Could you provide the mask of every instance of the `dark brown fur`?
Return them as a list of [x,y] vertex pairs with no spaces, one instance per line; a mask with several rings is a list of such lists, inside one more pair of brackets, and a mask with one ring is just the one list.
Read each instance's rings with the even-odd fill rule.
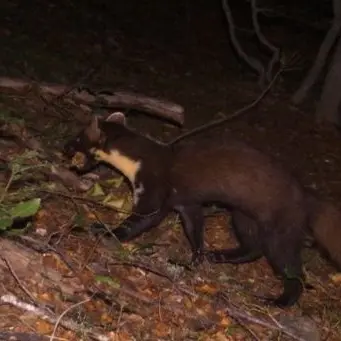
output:
[[[301,254],[304,238],[310,225],[316,239],[328,252],[337,264],[341,266],[341,248],[339,244],[341,237],[341,230],[338,225],[341,217],[341,213],[329,203],[320,202],[304,190],[298,181],[273,160],[259,151],[244,143],[231,138],[226,134],[205,137],[201,135],[171,146],[160,145],[127,129],[124,125],[113,122],[92,123],[100,137],[96,143],[90,142],[93,149],[89,147],[89,132],[83,133],[75,140],[71,141],[66,148],[71,156],[76,151],[95,154],[99,150],[105,161],[120,169],[122,153],[131,164],[131,169],[136,170],[132,182],[133,189],[144,188],[134,206],[132,215],[120,226],[113,231],[120,241],[128,241],[155,226],[173,209],[179,212],[183,222],[184,231],[191,245],[194,261],[198,263],[203,259],[203,236],[204,220],[202,212],[202,204],[217,202],[232,210],[232,223],[240,245],[235,249],[206,252],[207,258],[213,262],[225,262],[236,263],[250,262],[264,255],[274,271],[282,277],[284,286],[284,293],[274,301],[277,305],[286,306],[294,304],[301,295],[303,278]],[[112,151],[119,151],[120,157],[110,157]]]

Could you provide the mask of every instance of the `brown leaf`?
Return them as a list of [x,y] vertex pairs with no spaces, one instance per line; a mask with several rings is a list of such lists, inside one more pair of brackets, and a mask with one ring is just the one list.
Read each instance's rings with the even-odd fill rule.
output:
[[196,291],[203,293],[212,295],[216,293],[217,293],[218,289],[214,284],[210,284],[206,283],[204,284],[198,285],[195,287]]
[[37,320],[35,324],[35,326],[37,333],[42,334],[51,334],[51,333],[53,330],[53,326],[49,323],[45,321],[41,320]]
[[165,337],[169,335],[171,331],[171,328],[166,324],[162,322],[158,322],[156,325],[155,329],[153,330],[153,334],[158,337]]
[[341,273],[336,273],[330,276],[330,277],[333,283],[339,285],[341,284]]

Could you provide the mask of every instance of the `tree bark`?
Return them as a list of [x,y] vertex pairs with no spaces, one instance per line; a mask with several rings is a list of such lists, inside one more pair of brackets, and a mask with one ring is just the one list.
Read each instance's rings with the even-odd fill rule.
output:
[[60,98],[66,97],[74,99],[89,105],[105,107],[120,107],[144,111],[154,116],[164,118],[180,124],[181,126],[184,122],[184,108],[177,104],[164,99],[149,97],[141,94],[128,92],[109,90],[94,90],[84,87],[77,87],[73,88],[62,84],[36,83],[19,79],[0,77],[0,88],[18,91],[30,90],[35,88],[44,95],[51,95]]
[[302,102],[311,88],[315,83],[321,72],[324,66],[328,56],[335,42],[340,34],[341,24],[341,7],[340,0],[333,0],[333,8],[334,16],[333,23],[321,45],[318,53],[313,65],[309,71],[308,71],[307,75],[294,95],[293,94],[292,100],[294,104],[298,104]]
[[318,104],[316,111],[316,116],[317,120],[322,121],[326,121],[334,124],[341,125],[340,109],[341,107],[341,93],[340,89],[341,85],[341,36],[338,41],[337,45],[329,70],[325,79],[321,98]]

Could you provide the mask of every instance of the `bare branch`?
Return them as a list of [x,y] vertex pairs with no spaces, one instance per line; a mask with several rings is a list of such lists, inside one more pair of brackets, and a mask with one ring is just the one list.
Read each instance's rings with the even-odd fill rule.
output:
[[222,5],[225,15],[229,28],[229,33],[231,41],[232,44],[240,58],[248,64],[252,69],[258,73],[259,77],[259,84],[263,84],[265,73],[264,68],[261,62],[258,60],[250,56],[248,56],[241,46],[236,36],[235,31],[235,25],[234,21],[228,1],[229,0],[222,0]]
[[267,86],[261,93],[261,94],[250,103],[231,114],[225,117],[213,121],[195,128],[177,137],[168,143],[169,146],[189,136],[194,135],[205,130],[222,124],[227,121],[229,121],[240,116],[242,114],[253,108],[263,99],[273,86],[275,82],[279,76],[284,70],[283,66],[282,68],[278,70],[271,81]]
[[[51,323],[57,323],[57,322],[65,328],[73,331],[77,333],[81,332],[96,340],[101,341],[109,341],[109,337],[105,335],[94,332],[91,328],[86,328],[82,325],[77,324],[77,323],[70,319],[66,319],[62,320],[60,318],[64,315],[61,315],[58,319],[50,313],[40,308],[22,301],[13,295],[4,295],[0,297],[0,302],[10,304],[18,308],[35,315],[39,317],[43,320],[47,321]],[[78,305],[83,304],[85,301],[80,302],[76,304]],[[73,308],[74,306],[70,307]]]
[[264,35],[261,31],[260,26],[258,20],[258,15],[262,10],[257,7],[257,0],[251,0],[252,18],[253,27],[254,27],[256,35],[259,41],[265,46],[272,52],[272,57],[268,65],[266,73],[266,78],[268,82],[270,81],[273,73],[273,71],[275,64],[279,62],[280,50],[268,41]]

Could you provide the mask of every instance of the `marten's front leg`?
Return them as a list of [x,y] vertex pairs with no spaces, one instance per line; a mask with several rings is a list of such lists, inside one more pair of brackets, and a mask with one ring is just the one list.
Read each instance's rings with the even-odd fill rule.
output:
[[111,232],[104,228],[103,224],[96,223],[91,226],[91,230],[95,233],[104,232],[105,236],[112,234],[116,236],[119,241],[124,242],[130,241],[143,233],[160,224],[169,212],[169,210],[166,199],[161,200],[162,196],[161,193],[157,193],[154,188],[150,190],[143,188],[143,193],[139,192],[139,196],[137,199],[136,192],[134,193],[135,203],[132,210],[132,214],[127,218],[116,228],[110,228]]
[[199,205],[189,205],[187,206],[177,206],[176,209],[179,213],[183,224],[183,229],[188,240],[190,244],[192,252],[192,257],[191,264],[196,265],[201,264],[204,259],[203,245],[204,243],[204,219],[202,211],[202,207]]

